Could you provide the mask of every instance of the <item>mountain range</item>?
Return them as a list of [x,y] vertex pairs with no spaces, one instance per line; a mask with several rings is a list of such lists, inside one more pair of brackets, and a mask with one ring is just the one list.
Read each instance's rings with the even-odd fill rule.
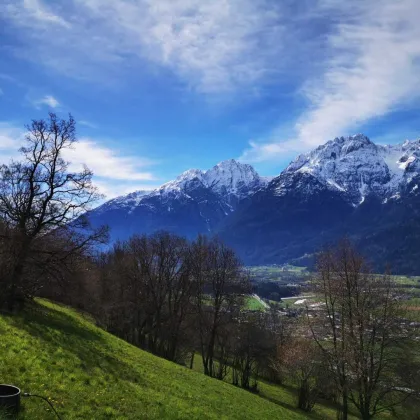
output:
[[324,245],[344,236],[350,237],[370,259],[375,269],[384,270],[388,265],[392,272],[411,274],[420,273],[420,139],[390,146],[376,144],[363,134],[353,136],[336,138],[308,153],[300,155],[277,176],[271,179],[259,176],[252,166],[232,160],[222,162],[207,171],[192,169],[183,173],[175,179],[152,191],[138,191],[114,199],[91,211],[89,215],[93,225],[108,224],[111,230],[111,240],[125,239],[135,233],[148,233],[164,229],[192,238],[199,233],[216,234],[233,247],[247,264],[293,263],[303,265],[312,265],[314,253]]
[[199,233],[213,234],[217,232],[223,220],[237,209],[240,204],[259,190],[267,186],[269,180],[259,176],[252,166],[240,163],[233,160],[228,160],[220,163],[207,171],[192,169],[183,173],[173,180],[152,191],[138,191],[109,201],[90,213],[90,218],[94,225],[105,224],[109,225],[111,229],[111,240],[125,239],[135,233],[149,233],[159,230],[168,230],[189,237],[194,237]]

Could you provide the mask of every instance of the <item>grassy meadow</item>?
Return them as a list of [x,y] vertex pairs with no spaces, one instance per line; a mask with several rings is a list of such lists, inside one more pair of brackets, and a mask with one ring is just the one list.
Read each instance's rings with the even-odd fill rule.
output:
[[261,281],[270,282],[291,283],[293,282],[300,283],[308,281],[310,277],[310,272],[304,267],[300,267],[288,265],[281,266],[273,265],[265,265],[261,266],[253,266],[247,267],[248,272],[249,271],[251,279],[256,282]]
[[[203,376],[200,356],[196,355],[193,370],[178,365],[152,355],[125,342],[97,327],[90,317],[67,307],[44,300],[37,300],[20,315],[0,315],[0,383],[10,383],[19,387],[25,392],[35,393],[49,398],[64,419],[261,419],[299,420],[304,419],[334,419],[337,411],[331,404],[321,401],[309,415],[296,409],[296,391],[292,383],[281,386],[259,380],[258,395],[231,385],[229,374],[225,382]],[[398,276],[397,281],[407,295],[406,303],[409,319],[420,322],[420,296],[417,284],[419,278]],[[23,409],[18,419],[47,420],[55,418],[45,402],[31,398],[22,400]],[[248,296],[246,303],[249,310],[264,310],[264,306],[255,296]],[[286,307],[300,308],[294,303],[302,298],[297,297],[283,302]],[[415,418],[401,407],[396,413],[401,418]],[[308,298],[308,303],[316,302],[316,298]],[[388,414],[379,418],[395,418]],[[353,410],[352,419],[358,418]],[[307,273],[303,270],[295,270],[299,273]]]
[[[39,394],[49,398],[64,419],[256,419],[273,419],[298,420],[307,418],[304,413],[292,409],[287,401],[280,403],[274,402],[215,379],[209,378],[200,373],[175,364],[147,353],[115,337],[95,326],[91,319],[69,308],[40,300],[22,314],[17,316],[0,315],[0,382],[14,384],[24,391]],[[43,401],[31,398],[23,400],[23,409],[19,419],[42,420],[54,419],[54,415]]]

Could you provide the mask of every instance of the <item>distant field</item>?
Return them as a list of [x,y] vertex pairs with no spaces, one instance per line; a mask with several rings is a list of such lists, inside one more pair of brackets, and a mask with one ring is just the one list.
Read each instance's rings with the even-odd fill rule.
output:
[[288,283],[300,283],[305,282],[309,280],[310,274],[308,270],[304,267],[290,266],[292,265],[278,266],[267,265],[265,266],[251,266],[246,268],[250,271],[251,280],[256,281],[279,282],[287,284]]
[[[306,267],[301,267],[289,265],[280,266],[274,265],[263,265],[259,266],[252,266],[246,267],[249,271],[252,279],[271,281],[288,281],[292,279],[298,279],[309,280],[311,273]],[[393,275],[392,277],[397,284],[405,286],[420,286],[420,276],[415,276]]]
[[395,281],[402,289],[403,293],[410,298],[404,302],[407,309],[407,317],[413,321],[420,322],[420,276],[393,276]]
[[402,285],[413,286],[419,286],[420,288],[420,276],[405,276],[395,275],[397,276],[393,276],[394,281],[398,284]]
[[[280,284],[281,287],[292,284],[296,284],[300,286],[307,286],[312,274],[304,267],[300,267],[288,265],[281,266],[273,265],[265,265],[263,266],[255,266],[247,267],[250,273],[252,281],[256,284],[268,282]],[[392,277],[397,285],[409,299],[406,303],[410,311],[409,318],[420,322],[420,276],[409,276],[397,275]],[[271,305],[277,305],[282,310],[303,307],[307,304],[313,303],[318,300],[312,297],[302,302],[305,296],[312,295],[309,287],[299,288],[301,294],[288,298],[291,295],[281,296],[282,301],[274,301],[267,296],[267,302]],[[249,296],[247,303],[248,310],[264,310],[264,306],[256,298]]]
[[418,322],[420,322],[420,297],[413,297],[406,302],[406,306],[408,311],[408,315],[407,316],[410,320]]
[[257,298],[253,296],[247,296],[245,304],[247,309],[253,311],[262,311],[266,310],[266,306]]

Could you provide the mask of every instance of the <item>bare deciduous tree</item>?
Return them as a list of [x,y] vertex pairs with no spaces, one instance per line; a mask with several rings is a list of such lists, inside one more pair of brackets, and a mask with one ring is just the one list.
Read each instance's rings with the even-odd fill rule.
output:
[[396,297],[396,289],[389,275],[381,276],[372,274],[366,261],[347,240],[343,240],[336,248],[326,250],[318,256],[318,273],[312,285],[323,300],[324,308],[316,317],[308,317],[313,336],[328,363],[341,397],[340,419],[346,420],[348,416],[348,402],[351,401],[358,409],[362,418],[367,420],[379,413],[401,403],[408,395],[404,378],[396,374],[397,350],[408,336],[401,327],[402,317],[401,303]]
[[[82,216],[100,196],[92,183],[92,172],[86,167],[80,172],[69,171],[69,165],[62,154],[76,143],[75,121],[70,115],[68,120],[60,119],[54,114],[50,112],[48,120],[33,120],[27,128],[26,145],[20,149],[23,160],[0,166],[0,217],[11,234],[2,238],[13,243],[13,263],[7,276],[2,278],[4,292],[3,297],[10,309],[30,296],[41,286],[40,279],[51,266],[49,263],[58,259],[61,263],[67,258],[106,236],[104,228],[94,232],[88,230],[88,221]],[[49,240],[56,241],[58,237],[62,238],[61,243],[66,243],[66,249],[53,249],[47,246]],[[35,270],[27,265],[30,260],[38,262],[38,269],[41,264],[44,270]]]
[[[232,250],[216,239],[209,241],[200,236],[192,246],[192,274],[197,284],[197,300],[198,326],[200,338],[200,345],[205,375],[223,377],[224,372],[219,363],[218,370],[215,363],[217,358],[216,351],[218,338],[222,338],[223,329],[229,325],[243,302],[243,295],[250,291],[249,279],[244,273],[240,262]],[[226,360],[226,355],[223,355],[223,360]]]
[[184,238],[167,232],[158,232],[152,235],[134,236],[125,242],[116,244],[114,249],[103,255],[98,262],[101,268],[102,300],[106,309],[102,315],[103,322],[109,330],[134,344],[173,361],[178,361],[184,348],[184,343],[189,341],[185,336],[189,316],[194,312],[195,282],[190,274],[188,244]]
[[287,344],[280,349],[283,363],[283,368],[288,377],[296,382],[298,389],[297,407],[308,412],[312,410],[321,391],[319,378],[322,374],[319,354],[319,350],[313,341],[303,336],[295,335]]
[[232,380],[233,384],[255,391],[257,390],[259,377],[267,373],[268,361],[272,359],[272,354],[275,347],[275,340],[269,325],[267,317],[264,312],[256,311],[247,311],[239,315],[241,316],[237,319],[230,332],[232,344]]

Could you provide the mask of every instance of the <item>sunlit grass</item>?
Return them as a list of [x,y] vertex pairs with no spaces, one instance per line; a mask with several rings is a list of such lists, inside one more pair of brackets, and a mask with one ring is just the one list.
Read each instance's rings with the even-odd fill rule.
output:
[[[202,374],[151,355],[107,333],[94,325],[91,320],[70,309],[44,301],[40,301],[20,316],[0,316],[0,382],[14,384],[24,391],[40,394],[49,398],[64,419],[257,419],[305,419],[305,415],[223,382],[206,377]],[[24,399],[21,419],[39,419],[46,420],[55,418],[44,402],[36,399]]]
[[252,311],[262,311],[266,310],[266,307],[256,298],[252,296],[247,296],[246,299],[245,304],[245,308]]

